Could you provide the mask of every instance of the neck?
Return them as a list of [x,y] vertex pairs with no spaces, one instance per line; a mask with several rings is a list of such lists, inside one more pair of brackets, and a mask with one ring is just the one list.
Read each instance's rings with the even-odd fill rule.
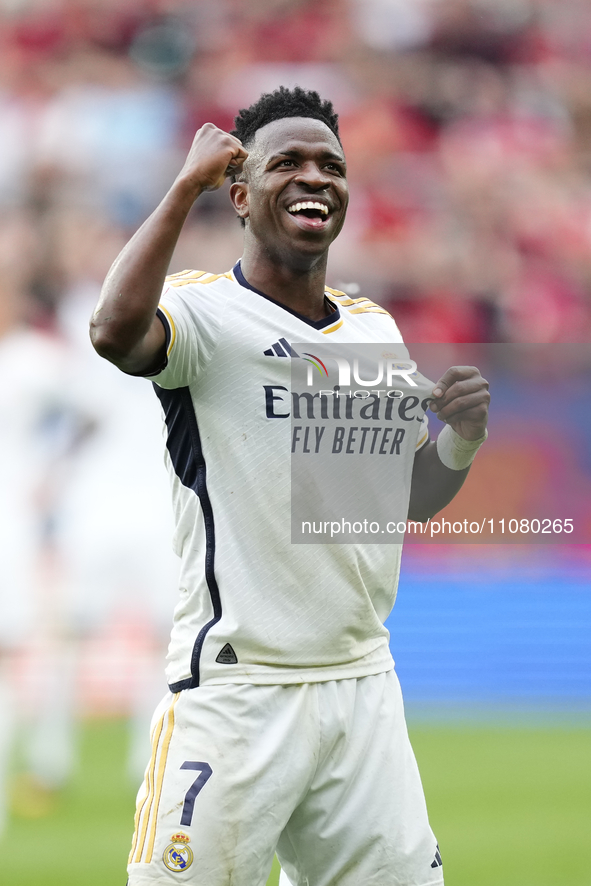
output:
[[281,304],[285,305],[308,319],[316,321],[324,318],[330,313],[324,298],[327,258],[327,251],[311,260],[307,256],[300,264],[273,256],[256,244],[245,242],[245,251],[241,263],[242,271],[248,283]]

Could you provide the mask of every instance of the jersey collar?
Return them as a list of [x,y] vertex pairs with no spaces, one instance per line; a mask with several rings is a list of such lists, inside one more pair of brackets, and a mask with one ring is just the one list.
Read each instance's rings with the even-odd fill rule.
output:
[[318,330],[334,325],[340,318],[340,313],[339,306],[325,296],[325,298],[335,310],[328,316],[317,321],[313,321],[272,298],[249,284],[244,275],[241,268],[240,259],[233,268],[233,274],[238,283],[245,288],[250,290],[291,314],[308,325]]

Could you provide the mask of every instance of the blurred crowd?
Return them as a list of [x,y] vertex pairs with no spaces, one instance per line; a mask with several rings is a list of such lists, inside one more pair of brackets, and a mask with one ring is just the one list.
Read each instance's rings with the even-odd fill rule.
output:
[[[14,734],[14,674],[22,665],[23,639],[36,643],[39,688],[25,767],[52,786],[64,781],[72,761],[72,714],[84,640],[116,622],[133,628],[121,641],[120,676],[131,689],[124,705],[143,723],[151,706],[174,598],[176,564],[169,559],[170,519],[156,404],[146,382],[124,377],[93,354],[86,326],[105,274],[121,247],[156,205],[179,169],[197,128],[207,121],[231,130],[236,111],[281,84],[316,89],[339,111],[352,195],[348,223],[331,250],[328,283],[353,295],[359,291],[391,310],[407,342],[587,342],[591,336],[591,17],[586,0],[46,0],[0,0],[0,365],[4,382],[0,398],[0,826],[7,809],[2,783]],[[199,198],[179,242],[170,271],[194,268],[224,273],[241,254],[241,230],[224,189]]]
[[[248,0],[1,0],[0,11],[0,329],[33,315],[47,319],[68,290],[101,280],[118,249],[166,191],[198,127],[207,120],[230,129],[236,111],[280,83],[318,89],[339,111],[353,194],[349,222],[332,252],[331,285],[362,292],[392,309],[407,341],[587,341],[591,323],[591,21],[586,0]],[[240,231],[224,191],[201,199],[181,240],[172,270],[193,267],[226,271],[240,254]]]

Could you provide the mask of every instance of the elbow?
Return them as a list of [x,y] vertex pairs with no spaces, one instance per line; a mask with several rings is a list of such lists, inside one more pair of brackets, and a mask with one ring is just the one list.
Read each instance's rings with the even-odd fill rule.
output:
[[106,335],[104,329],[95,325],[93,319],[90,324],[89,335],[92,346],[98,355],[108,360],[112,359],[113,351],[113,344],[108,335]]
[[420,523],[426,523],[439,512],[439,509],[432,509],[418,508],[416,509],[409,509],[408,516],[409,521]]
[[107,331],[103,325],[97,325],[93,319],[90,324],[89,335],[93,347],[99,356],[117,365],[118,365],[125,359],[126,354],[118,343],[114,336]]
[[450,499],[446,497],[436,496],[424,490],[418,490],[415,488],[410,500],[408,512],[408,519],[420,523],[425,523],[436,515],[448,504]]

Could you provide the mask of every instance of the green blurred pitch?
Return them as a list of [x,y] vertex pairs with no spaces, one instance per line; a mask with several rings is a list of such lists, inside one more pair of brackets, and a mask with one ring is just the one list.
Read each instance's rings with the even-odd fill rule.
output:
[[[442,849],[447,886],[589,886],[589,798],[591,794],[591,729],[500,728],[443,726],[411,729],[411,735],[423,777],[432,824]],[[123,886],[133,821],[134,791],[128,786],[124,771],[126,727],[122,721],[89,722],[84,728],[79,771],[50,816],[36,821],[13,820],[0,843],[0,882],[19,886]],[[276,886],[278,872],[274,869],[269,885]]]

